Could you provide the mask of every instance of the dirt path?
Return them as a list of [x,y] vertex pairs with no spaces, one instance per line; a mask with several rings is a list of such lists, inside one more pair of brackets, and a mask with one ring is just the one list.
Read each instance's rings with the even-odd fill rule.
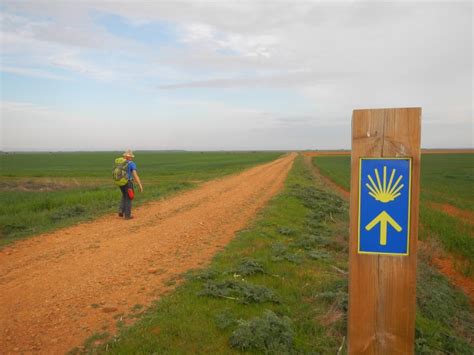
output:
[[85,339],[96,332],[115,332],[116,318],[120,318],[121,313],[130,314],[135,305],[148,305],[173,287],[169,281],[176,278],[186,270],[203,266],[209,263],[212,257],[229,242],[237,231],[245,227],[270,198],[280,190],[297,154],[293,153],[273,162],[252,168],[242,173],[206,183],[195,189],[162,201],[150,203],[134,211],[135,219],[127,222],[113,214],[89,223],[82,224],[20,242],[0,252],[0,353],[5,354],[18,352],[51,354],[62,353],[82,344]]
[[320,177],[326,184],[334,190],[342,197],[348,201],[349,201],[350,197],[350,192],[348,191],[328,177],[322,174],[317,166],[313,164],[310,158],[311,157],[305,156],[305,159],[307,163],[313,169],[314,173]]
[[443,204],[439,203],[431,202],[430,201],[429,206],[440,211],[444,212],[469,224],[474,224],[474,214],[472,211],[464,210],[458,208],[452,205],[445,203]]
[[462,289],[469,299],[472,306],[474,306],[474,279],[464,276],[456,270],[454,266],[456,261],[451,256],[446,256],[444,257],[432,257],[431,262],[437,267],[439,271],[449,279],[450,279],[453,284]]

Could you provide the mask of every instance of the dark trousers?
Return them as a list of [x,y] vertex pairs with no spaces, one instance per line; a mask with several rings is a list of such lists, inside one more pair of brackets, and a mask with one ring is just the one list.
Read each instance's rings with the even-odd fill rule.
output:
[[123,214],[125,218],[131,217],[132,201],[129,197],[127,191],[130,187],[133,191],[133,184],[130,180],[126,185],[118,187],[121,189],[122,197],[119,208],[119,213]]

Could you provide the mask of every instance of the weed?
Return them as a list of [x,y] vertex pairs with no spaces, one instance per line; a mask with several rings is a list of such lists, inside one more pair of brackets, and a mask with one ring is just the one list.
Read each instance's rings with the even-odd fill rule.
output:
[[299,264],[303,263],[303,257],[300,255],[292,253],[285,253],[275,256],[274,256],[270,259],[273,261],[288,261],[292,263]]
[[421,353],[432,353],[441,349],[445,352],[460,354],[467,354],[472,352],[474,341],[474,316],[470,309],[469,303],[466,297],[459,291],[452,287],[445,277],[440,274],[428,264],[426,258],[421,258],[418,264],[417,303],[418,310],[416,320],[416,342],[417,350]]
[[326,291],[319,293],[315,294],[315,297],[328,303],[336,305],[338,309],[344,311],[345,314],[348,309],[348,280],[345,278],[332,283],[329,287],[326,288]]
[[124,313],[117,313],[119,314],[115,314],[113,317],[115,320],[120,319],[122,319],[124,317]]
[[278,230],[279,233],[286,236],[294,234],[295,231],[291,228],[287,227],[279,227]]
[[203,270],[191,270],[185,273],[184,276],[185,279],[190,281],[197,280],[212,280],[216,278],[219,274],[220,273],[215,270],[211,269],[207,269]]
[[176,279],[172,279],[168,280],[164,282],[165,286],[172,286],[176,284],[177,283]]
[[279,242],[271,244],[272,255],[278,256],[286,253],[288,249],[288,247],[284,244],[280,242]]
[[50,219],[54,222],[59,222],[60,220],[73,218],[74,217],[79,216],[85,213],[86,209],[85,210],[84,206],[79,205],[75,205],[77,206],[72,206],[63,208],[57,211],[50,215]]
[[303,188],[297,188],[293,187],[292,194],[301,200],[304,206],[311,209],[312,217],[318,220],[334,220],[333,215],[345,212],[347,208],[347,204],[343,199],[336,195],[314,186],[308,186]]
[[319,251],[313,250],[315,251],[308,251],[307,254],[308,257],[315,260],[327,259],[331,257],[332,256],[328,253],[323,251]]
[[292,323],[288,317],[279,317],[271,311],[267,310],[262,317],[257,317],[250,320],[239,320],[239,326],[232,334],[229,341],[232,347],[241,350],[259,350],[266,353],[285,354],[295,353],[294,338],[294,331],[292,327]]
[[262,274],[266,273],[262,265],[255,260],[251,258],[244,258],[235,269],[232,270],[233,273],[243,276],[247,276],[257,274]]
[[140,304],[135,304],[131,309],[132,312],[137,312],[143,309],[144,306]]
[[27,230],[28,228],[27,226],[23,224],[11,223],[12,224],[7,224],[3,225],[2,230],[3,228],[3,233],[8,234],[10,234],[15,232],[19,232]]
[[242,276],[247,276],[257,274],[264,274],[265,272],[262,265],[255,260],[251,258],[244,258],[234,270],[231,271],[235,273],[236,274]]
[[202,290],[197,294],[200,296],[204,296],[219,297],[229,299],[236,300],[240,303],[245,304],[269,302],[279,303],[279,298],[274,291],[264,286],[250,284],[246,282],[230,280],[222,281],[221,282],[209,281],[205,283]]
[[318,246],[325,245],[329,244],[328,238],[323,237],[321,236],[309,235],[305,235],[298,238],[291,243],[291,246],[307,250],[311,250]]
[[219,313],[215,316],[215,322],[217,327],[222,330],[224,329],[228,329],[229,328],[237,323],[237,321],[230,309],[225,309],[223,312]]
[[96,333],[94,334],[88,338],[86,340],[84,343],[84,347],[87,349],[92,347],[92,346],[96,345],[96,343],[103,341],[110,337],[110,334],[107,332],[104,332],[100,333]]
[[126,325],[126,323],[124,321],[120,319],[121,320],[117,320],[116,322],[116,325],[117,329],[120,329],[125,327]]
[[299,255],[290,252],[288,246],[280,242],[275,243],[271,244],[272,254],[271,260],[274,261],[283,261],[285,260],[296,264],[300,264],[303,262],[303,258]]

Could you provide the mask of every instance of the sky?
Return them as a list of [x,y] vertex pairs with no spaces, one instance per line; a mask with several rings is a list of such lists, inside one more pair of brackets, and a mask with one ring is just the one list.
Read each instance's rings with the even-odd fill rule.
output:
[[286,150],[351,148],[351,111],[357,108],[422,107],[422,146],[428,148],[461,148],[474,146],[473,107],[473,5],[471,1],[330,1],[133,1],[1,0],[0,5],[0,151],[108,150],[175,150]]

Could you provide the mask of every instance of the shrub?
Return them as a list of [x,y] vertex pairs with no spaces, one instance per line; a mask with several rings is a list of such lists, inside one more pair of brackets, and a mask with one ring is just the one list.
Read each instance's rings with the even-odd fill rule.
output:
[[235,273],[242,276],[247,276],[260,273],[264,275],[265,271],[262,265],[257,262],[256,260],[249,258],[244,258],[235,269],[231,271]]
[[289,354],[296,352],[294,346],[294,332],[292,328],[291,320],[287,317],[279,317],[271,311],[267,310],[262,317],[258,317],[247,321],[243,320],[239,320],[239,326],[232,334],[229,341],[231,346],[240,350],[248,350],[253,349],[263,351],[266,353]]
[[222,282],[209,281],[204,284],[203,289],[199,292],[198,296],[205,296],[218,297],[236,300],[240,303],[245,304],[269,302],[279,303],[279,299],[274,291],[266,287],[258,285],[254,285],[241,281],[227,280]]

